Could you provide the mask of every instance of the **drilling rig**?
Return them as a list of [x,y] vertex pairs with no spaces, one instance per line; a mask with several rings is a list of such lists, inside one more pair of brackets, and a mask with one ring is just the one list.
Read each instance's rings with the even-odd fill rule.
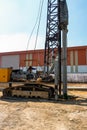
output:
[[[67,33],[68,17],[68,10],[66,0],[48,0],[48,7],[47,18],[47,22],[46,35],[45,50],[44,63],[45,69],[43,70],[46,70],[46,65],[47,67],[47,72],[48,74],[52,72],[51,71],[55,68],[55,97],[57,100],[58,90],[59,92],[60,97],[61,95],[61,77],[63,77],[63,94],[66,98],[67,96]],[[62,53],[63,57],[61,57],[61,41],[63,45],[62,48]],[[51,67],[51,69],[49,69],[50,64],[51,66],[51,61],[53,61],[53,63]],[[63,73],[62,71],[63,74],[61,74],[61,66],[62,66]],[[61,65],[61,59],[63,62]]]
[[[33,97],[47,98],[55,98],[56,101],[58,98],[58,96],[61,96],[62,89],[61,88],[61,78],[62,76],[61,71],[61,67],[62,65],[63,71],[63,96],[66,97],[67,97],[67,34],[68,16],[68,11],[67,7],[66,0],[48,0],[47,13],[47,19],[46,36],[45,45],[44,62],[44,74],[45,72],[49,75],[52,71],[54,68],[55,70],[55,86],[50,86],[50,84],[48,84],[40,82],[41,83],[34,82],[30,82],[24,83],[24,84],[20,86],[12,87],[11,82],[10,85],[8,88],[4,89],[3,94],[4,97],[15,97],[13,96],[22,97],[30,97],[28,98]],[[62,51],[63,56],[61,59],[61,40],[63,44]],[[61,60],[62,60],[63,63],[61,64]],[[51,70],[50,68],[51,65]],[[53,64],[52,62],[53,60]]]

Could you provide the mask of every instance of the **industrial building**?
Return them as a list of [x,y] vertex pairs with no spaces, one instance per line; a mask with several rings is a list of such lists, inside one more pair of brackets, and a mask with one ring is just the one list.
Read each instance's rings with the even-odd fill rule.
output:
[[[42,49],[40,50],[34,50],[24,51],[8,52],[0,53],[0,65],[1,69],[3,67],[13,67],[15,69],[24,68],[29,66],[33,66],[37,68],[38,69],[43,70],[44,66],[44,50]],[[67,72],[72,73],[76,73],[81,72],[85,73],[86,72],[87,74],[87,46],[78,46],[76,47],[68,47],[67,50]]]

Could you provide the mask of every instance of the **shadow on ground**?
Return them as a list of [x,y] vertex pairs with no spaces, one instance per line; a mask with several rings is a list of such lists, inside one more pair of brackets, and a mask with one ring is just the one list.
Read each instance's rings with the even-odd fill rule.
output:
[[3,96],[1,97],[0,98],[1,101],[12,102],[12,103],[15,102],[44,102],[53,103],[57,104],[57,103],[69,105],[74,105],[87,106],[87,98],[83,98],[78,96],[70,96],[72,95],[68,96],[68,99],[58,98],[58,100],[56,101],[53,99],[47,100],[49,99],[43,99],[37,98],[39,99],[31,98],[27,98],[29,99],[24,98],[10,97],[8,97],[4,98]]

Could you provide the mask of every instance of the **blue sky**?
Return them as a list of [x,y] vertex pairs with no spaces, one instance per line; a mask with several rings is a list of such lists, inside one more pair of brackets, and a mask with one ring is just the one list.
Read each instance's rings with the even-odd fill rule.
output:
[[[40,0],[0,0],[0,52],[14,51],[25,50],[26,50],[27,45],[29,36],[30,36],[32,29],[35,23],[37,17]],[[86,27],[87,19],[87,14],[86,16],[87,8],[87,0],[67,0],[68,7],[69,11],[69,15],[68,36],[68,46],[80,46],[87,45],[87,25]],[[47,0],[44,0],[43,9],[42,14],[40,27],[38,39],[36,48],[40,48],[38,49],[44,48],[45,41],[46,25],[46,14],[47,4]],[[28,49],[34,49],[35,43],[36,34],[37,26],[36,28],[29,43],[29,45]]]
[[71,46],[76,46],[87,45],[87,25],[86,27],[87,19],[87,13],[86,15],[87,11],[87,0],[67,0],[69,12],[69,24],[68,29],[69,27],[68,40],[68,45]]

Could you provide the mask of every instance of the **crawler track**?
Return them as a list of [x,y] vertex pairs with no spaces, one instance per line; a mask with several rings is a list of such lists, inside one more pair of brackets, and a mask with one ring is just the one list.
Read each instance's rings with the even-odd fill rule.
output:
[[53,97],[54,97],[54,88],[46,86],[46,85],[35,83],[26,83],[26,84],[19,86],[13,87],[9,87],[3,90],[3,97],[16,97],[31,98],[38,98],[49,99]]

